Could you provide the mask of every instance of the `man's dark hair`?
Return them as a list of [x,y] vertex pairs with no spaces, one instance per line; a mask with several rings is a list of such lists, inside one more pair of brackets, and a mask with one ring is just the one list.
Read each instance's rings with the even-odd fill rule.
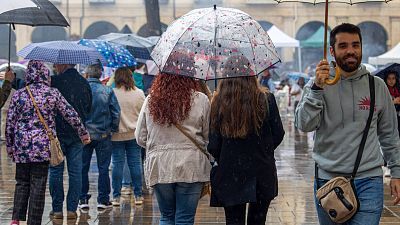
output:
[[339,33],[343,33],[358,34],[360,41],[361,45],[362,43],[362,38],[360,28],[355,25],[348,23],[342,23],[342,24],[335,27],[330,33],[330,46],[334,48],[334,46],[336,42],[336,35]]

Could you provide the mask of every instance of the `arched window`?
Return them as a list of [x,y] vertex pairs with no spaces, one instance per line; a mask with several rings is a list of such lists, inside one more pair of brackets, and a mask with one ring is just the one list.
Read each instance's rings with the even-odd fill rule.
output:
[[[137,34],[144,37],[153,36],[150,32],[149,28],[147,23],[145,24],[138,30]],[[161,31],[162,33],[165,32],[168,26],[169,25],[167,25],[163,23],[161,23]]]
[[39,26],[34,29],[31,36],[31,39],[33,43],[44,42],[48,41],[63,40],[67,40],[67,34],[65,28],[61,27],[53,26]]
[[84,38],[89,39],[94,39],[102,35],[107,34],[113,32],[115,33],[119,31],[117,27],[111,23],[109,22],[104,21],[100,21],[92,24],[88,27],[84,33]]
[[366,21],[359,24],[358,27],[360,28],[362,37],[362,46],[363,54],[362,61],[364,62],[368,62],[368,57],[371,57],[380,55],[386,52],[387,50],[387,44],[388,36],[386,31],[384,27],[378,23],[370,21]]
[[268,31],[273,25],[273,24],[267,21],[266,21],[260,20],[262,21],[258,21],[258,22],[264,30],[264,31]]

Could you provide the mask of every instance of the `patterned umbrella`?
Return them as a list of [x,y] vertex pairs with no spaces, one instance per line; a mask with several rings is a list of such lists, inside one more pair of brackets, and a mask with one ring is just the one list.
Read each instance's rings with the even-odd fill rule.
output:
[[86,65],[95,64],[100,60],[103,64],[107,63],[101,54],[97,50],[77,44],[76,42],[64,41],[48,41],[50,42],[34,43],[30,44],[18,52],[17,55],[26,59],[40,60],[57,64],[82,64]]
[[122,45],[127,46],[127,50],[128,48],[135,58],[144,59],[150,59],[150,54],[152,50],[156,43],[154,43],[150,40],[144,37],[142,37],[132,33],[131,34],[113,33],[109,33],[98,37],[98,39],[105,40],[113,43]]
[[0,6],[1,6],[0,10],[0,14],[4,13],[5,12],[17,9],[24,8],[32,7],[36,7],[38,6],[31,1],[29,0],[0,0]]
[[115,44],[104,40],[88,39],[81,39],[79,42],[80,45],[86,46],[97,49],[98,52],[104,57],[107,62],[103,65],[108,67],[115,68],[127,67],[136,65],[136,61],[135,59],[129,51],[121,45]]
[[251,76],[256,75],[280,61],[279,57],[270,38],[260,25],[247,14],[237,9],[225,8],[218,8],[215,6],[212,8],[196,9],[183,16],[171,24],[163,34],[152,52],[151,56],[162,72],[190,76],[203,80],[207,80],[243,76]]

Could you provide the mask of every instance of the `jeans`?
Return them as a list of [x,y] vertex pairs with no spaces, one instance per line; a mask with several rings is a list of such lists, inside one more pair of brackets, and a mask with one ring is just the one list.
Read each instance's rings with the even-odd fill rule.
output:
[[129,187],[129,189],[132,185],[131,175],[129,169],[128,164],[126,158],[125,160],[123,169],[123,173],[122,186],[125,187]]
[[[67,164],[69,182],[69,186],[67,196],[67,211],[75,212],[77,209],[82,182],[82,155],[83,145],[80,141],[76,141],[62,140],[61,143],[61,147],[65,156]],[[64,174],[65,161],[59,165],[54,167],[50,166],[49,172],[49,186],[50,194],[52,198],[52,206],[53,212],[62,212],[64,199],[63,172]]]
[[125,141],[113,141],[112,144],[113,148],[112,155],[112,163],[113,165],[112,176],[113,198],[120,197],[121,193],[122,182],[123,176],[123,171],[125,160],[126,159],[128,165],[129,171],[130,176],[133,184],[134,189],[134,193],[136,197],[142,197],[142,167],[141,148],[137,143],[135,139],[131,140]]
[[82,170],[82,187],[80,199],[83,200],[89,200],[90,196],[88,193],[89,189],[89,181],[88,174],[92,157],[94,149],[96,153],[98,172],[99,172],[98,181],[98,193],[97,202],[100,204],[108,203],[110,201],[109,197],[111,190],[110,184],[109,169],[111,158],[112,151],[111,138],[109,135],[107,138],[100,140],[93,140],[90,144],[85,146],[83,151],[82,158],[83,167]]
[[[379,225],[380,218],[383,208],[383,177],[367,177],[369,178],[356,179],[355,184],[357,193],[360,203],[360,207],[357,213],[349,220],[342,225]],[[318,217],[321,225],[337,225],[337,223],[332,222],[329,217],[323,209],[317,204],[317,200],[315,199]],[[318,187],[322,187],[328,180],[321,179],[317,179]],[[316,190],[316,181],[314,184],[314,197]]]
[[190,225],[194,224],[194,220],[197,207],[203,185],[203,183],[173,183],[169,184],[158,184],[154,185],[154,189],[161,214],[160,225]]

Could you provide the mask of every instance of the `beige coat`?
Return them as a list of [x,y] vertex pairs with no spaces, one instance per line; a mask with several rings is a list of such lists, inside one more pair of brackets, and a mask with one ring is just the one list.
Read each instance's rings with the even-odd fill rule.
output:
[[126,91],[125,88],[115,88],[113,90],[115,94],[121,109],[120,120],[119,126],[118,133],[114,133],[112,136],[112,141],[125,141],[135,139],[134,133],[136,128],[137,120],[145,98],[143,91],[138,88],[134,90]]
[[[169,183],[184,182],[188,183],[201,182],[205,182],[210,180],[210,174],[211,166],[209,161],[205,154],[198,149],[191,141],[174,126],[161,126],[153,122],[152,118],[149,113],[148,102],[150,96],[146,98],[140,113],[135,133],[137,143],[141,146],[146,148],[146,158],[144,168],[146,185],[149,187],[161,183]],[[182,127],[202,146],[206,149],[208,142],[210,104],[207,96],[199,92],[195,92],[192,97],[192,107],[190,112],[188,118],[181,123]]]

